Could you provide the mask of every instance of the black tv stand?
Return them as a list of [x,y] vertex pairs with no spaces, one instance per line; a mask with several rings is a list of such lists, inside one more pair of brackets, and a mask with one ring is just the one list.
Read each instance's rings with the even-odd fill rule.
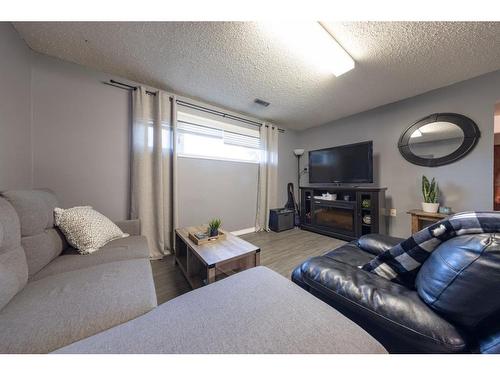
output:
[[[362,235],[370,233],[386,233],[385,216],[385,194],[386,188],[354,186],[318,185],[316,186],[303,186],[299,188],[301,197],[300,217],[301,228],[348,241],[358,238]],[[323,197],[323,194],[337,195],[335,199]]]

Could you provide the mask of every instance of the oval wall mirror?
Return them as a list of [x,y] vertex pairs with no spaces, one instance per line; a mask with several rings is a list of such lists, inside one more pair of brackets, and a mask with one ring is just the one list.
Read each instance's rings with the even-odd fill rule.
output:
[[426,117],[418,121],[403,132],[399,140],[398,145],[400,152],[405,159],[411,163],[423,166],[434,167],[449,164],[458,160],[468,154],[474,147],[479,139],[480,133],[479,129],[473,120],[467,117],[459,114],[449,113],[438,113]]

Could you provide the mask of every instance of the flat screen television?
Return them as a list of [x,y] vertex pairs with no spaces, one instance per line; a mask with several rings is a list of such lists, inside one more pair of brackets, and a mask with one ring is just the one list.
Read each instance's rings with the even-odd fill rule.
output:
[[346,145],[318,150],[309,151],[309,183],[373,183],[373,141],[368,141],[359,143]]

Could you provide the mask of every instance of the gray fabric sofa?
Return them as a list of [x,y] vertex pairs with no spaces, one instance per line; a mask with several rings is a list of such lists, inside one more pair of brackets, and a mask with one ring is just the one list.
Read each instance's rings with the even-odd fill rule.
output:
[[49,191],[7,191],[0,195],[0,353],[290,353],[386,353],[384,347],[357,325],[327,305],[276,273],[264,267],[254,268],[183,295],[156,308],[157,303],[146,238],[139,236],[139,223],[135,221],[118,223],[130,237],[113,241],[92,255],[80,255],[65,242],[64,238],[54,226],[53,210],[57,203],[55,196]]
[[329,306],[282,276],[264,267],[256,267],[178,297],[133,320],[58,350],[58,354],[95,353],[300,353],[386,353],[384,347],[357,325]]
[[1,194],[0,205],[0,353],[47,353],[135,318],[153,309],[157,304],[146,238],[139,235],[139,222],[133,221],[117,223],[130,237],[113,241],[92,255],[80,255],[66,243],[63,235],[54,227],[53,210],[57,203],[55,195],[46,189],[25,191],[8,191]]

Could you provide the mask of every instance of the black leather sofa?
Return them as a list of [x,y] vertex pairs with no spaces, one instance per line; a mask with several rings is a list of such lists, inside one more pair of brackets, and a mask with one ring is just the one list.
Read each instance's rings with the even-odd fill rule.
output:
[[365,329],[392,353],[500,353],[500,234],[465,235],[453,238],[441,244],[424,263],[418,273],[414,288],[406,287],[359,268],[379,254],[400,242],[400,238],[371,234],[362,237],[322,256],[310,258],[295,269],[292,274],[292,280],[301,287],[323,300]]

